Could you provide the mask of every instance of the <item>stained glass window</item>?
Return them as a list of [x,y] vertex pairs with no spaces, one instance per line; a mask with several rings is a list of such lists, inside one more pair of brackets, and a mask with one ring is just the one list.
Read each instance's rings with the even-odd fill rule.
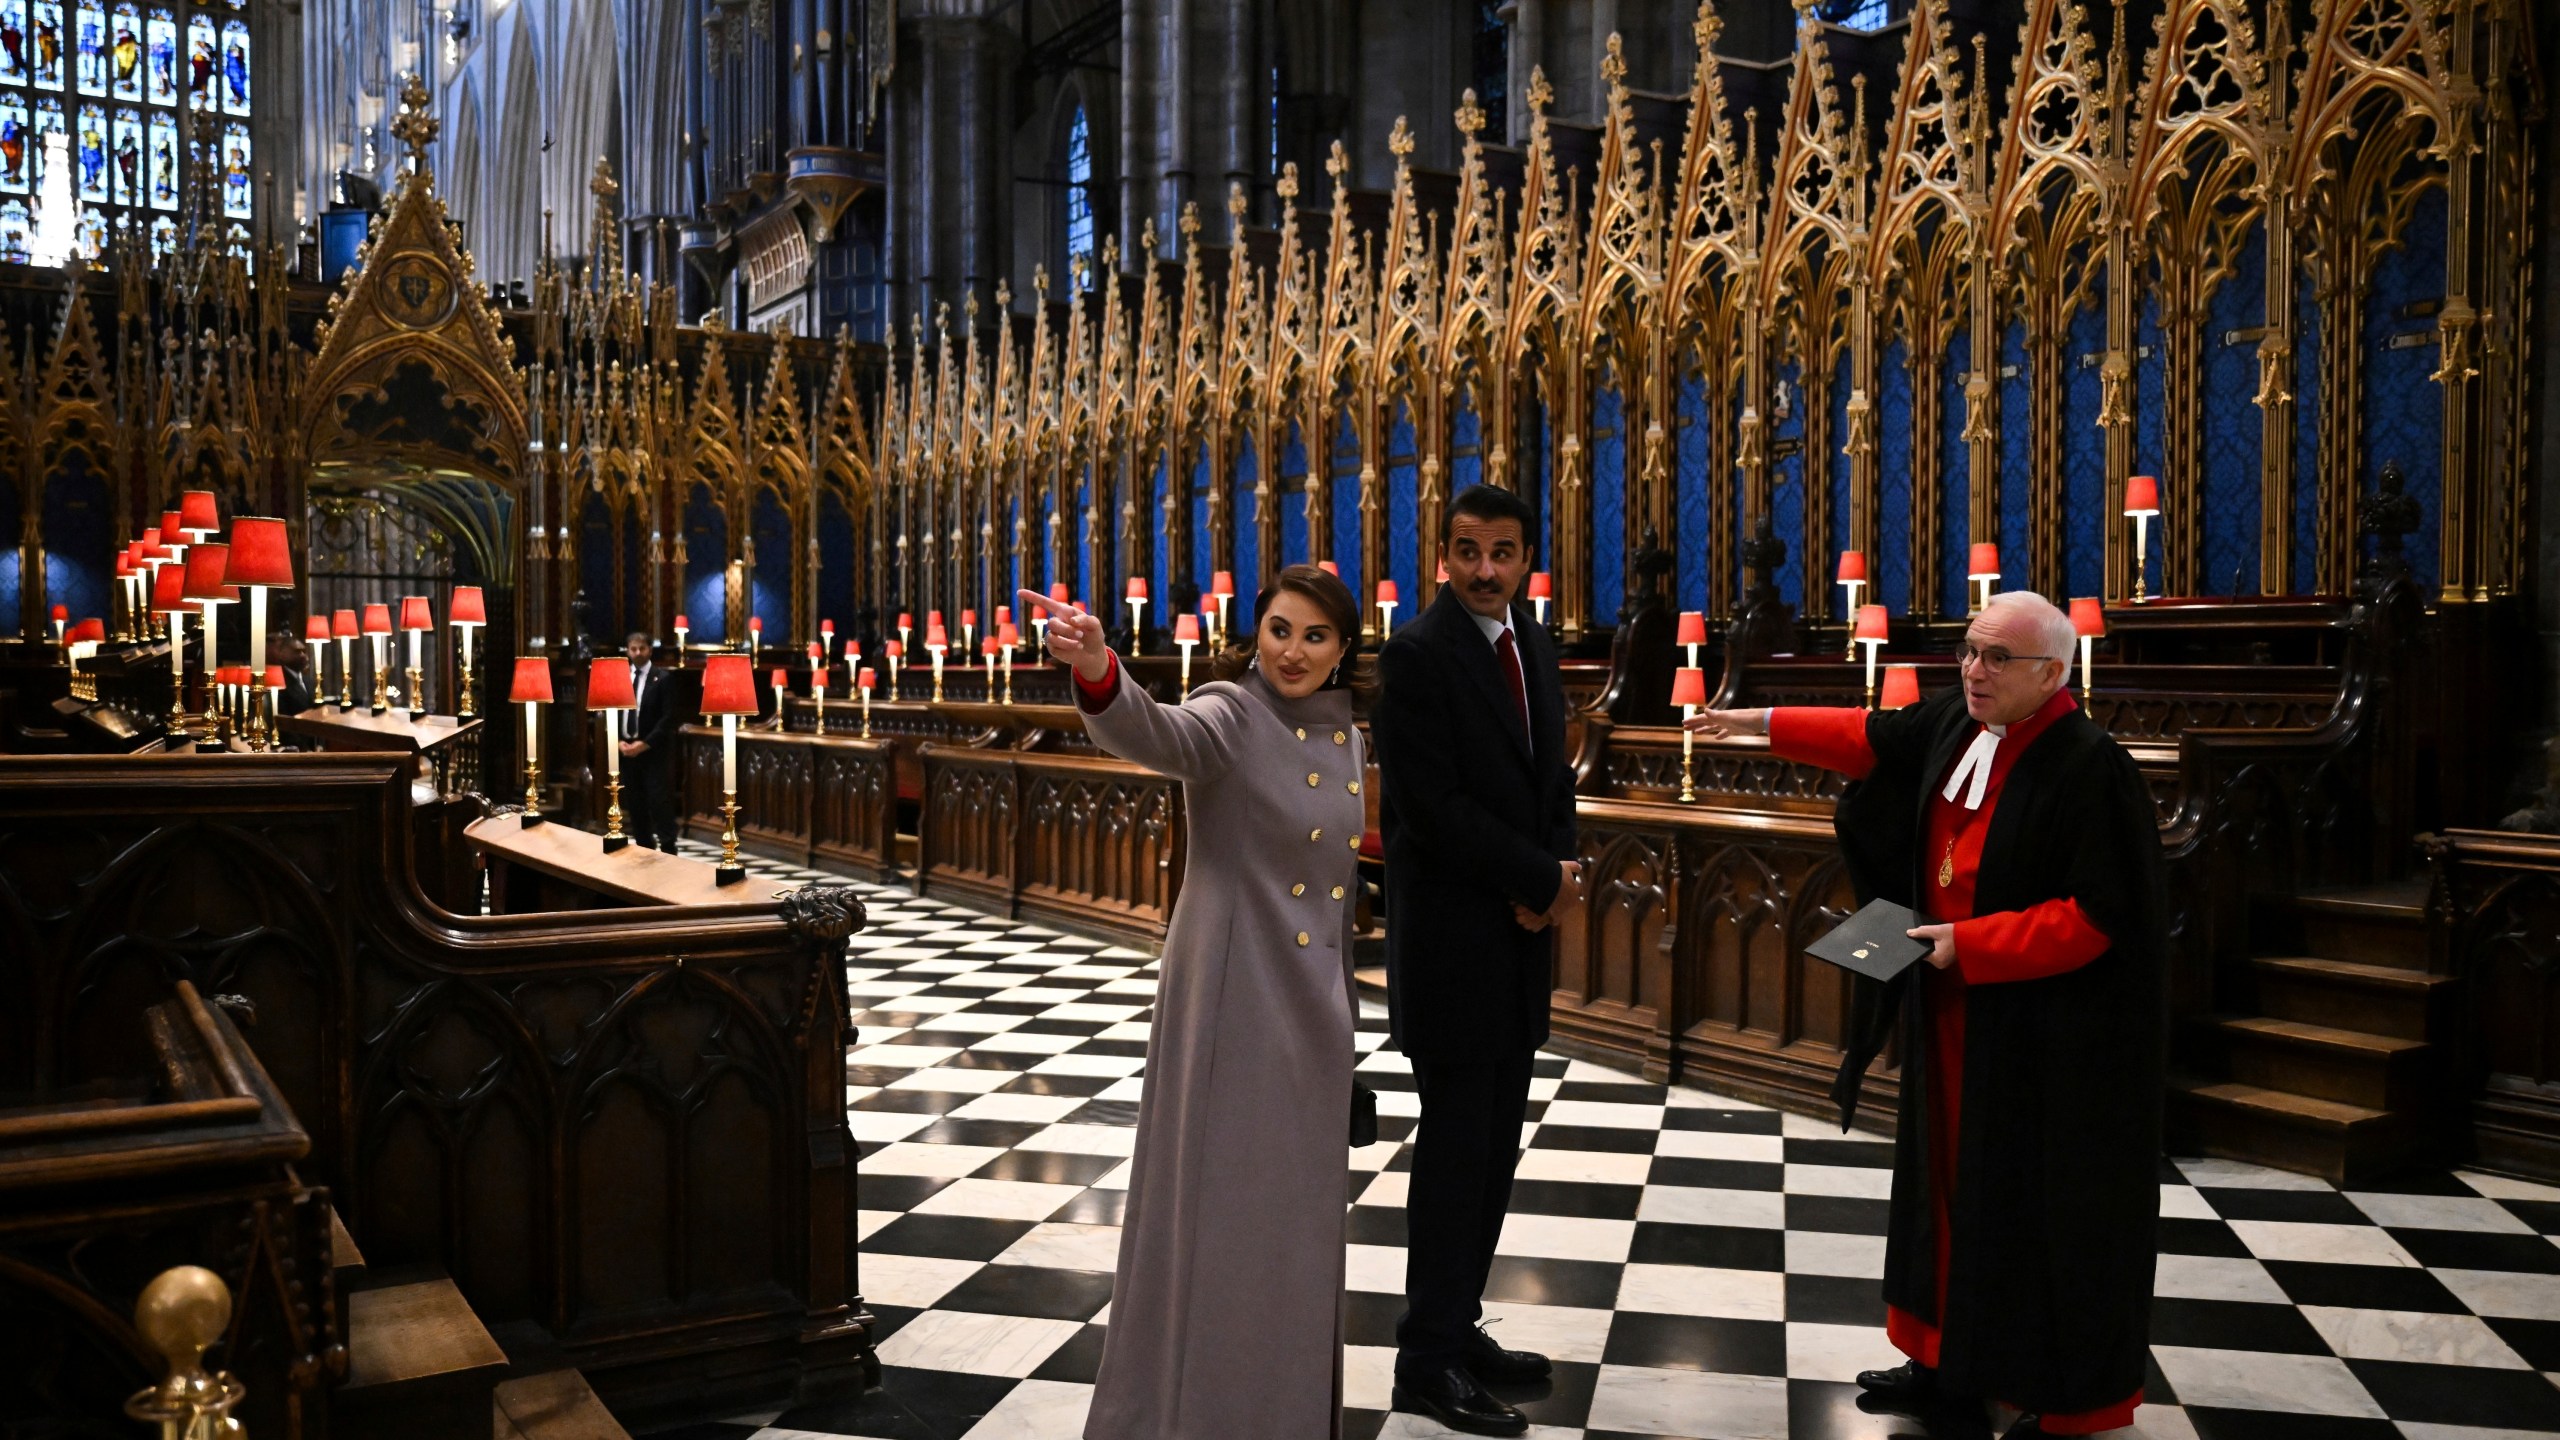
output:
[[1066,250],[1070,277],[1074,272],[1074,261],[1080,257],[1090,258],[1095,247],[1091,188],[1093,183],[1089,126],[1086,110],[1079,104],[1071,117],[1068,135],[1066,163]]
[[208,176],[207,210],[223,223],[223,233],[246,233],[255,212],[256,155],[250,125],[256,94],[251,0],[0,0],[0,261],[25,260],[41,235],[46,135],[62,135],[70,163],[71,232],[94,256],[121,227],[133,226],[162,254],[174,251],[184,230],[182,201],[198,173]]

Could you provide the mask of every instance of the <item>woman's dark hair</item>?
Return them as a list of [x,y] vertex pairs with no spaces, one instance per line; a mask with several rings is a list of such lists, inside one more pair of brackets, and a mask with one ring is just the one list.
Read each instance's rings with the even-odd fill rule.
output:
[[1309,563],[1287,566],[1256,598],[1250,624],[1230,630],[1229,643],[1218,655],[1212,668],[1216,679],[1239,681],[1250,669],[1258,651],[1258,636],[1266,614],[1279,593],[1293,593],[1313,602],[1347,642],[1339,667],[1322,688],[1350,690],[1356,703],[1365,705],[1370,697],[1371,681],[1356,665],[1361,637],[1360,610],[1349,588],[1338,576]]

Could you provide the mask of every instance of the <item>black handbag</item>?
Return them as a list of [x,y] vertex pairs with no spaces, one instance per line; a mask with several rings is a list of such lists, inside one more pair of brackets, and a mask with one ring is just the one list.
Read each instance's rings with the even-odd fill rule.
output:
[[1349,1123],[1349,1144],[1353,1149],[1378,1143],[1379,1133],[1377,1093],[1370,1088],[1355,1082],[1353,1087]]

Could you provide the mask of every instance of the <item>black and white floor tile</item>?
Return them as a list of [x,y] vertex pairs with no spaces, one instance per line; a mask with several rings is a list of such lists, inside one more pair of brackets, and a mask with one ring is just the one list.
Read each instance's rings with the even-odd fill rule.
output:
[[[860,1039],[847,1060],[847,1106],[860,1151],[861,1289],[879,1321],[884,1386],[866,1396],[667,1432],[660,1440],[1071,1440],[1079,1435],[1105,1332],[1156,966],[1145,954],[863,885],[871,919],[849,958]],[[1884,1339],[1879,1294],[1890,1146],[1809,1120],[1560,1056],[1539,1058],[1516,1193],[1487,1300],[1497,1339],[1554,1356],[1553,1382],[1513,1393],[1539,1440],[1739,1439],[1915,1436],[1919,1426],[1856,1409],[1853,1373],[1900,1360]],[[2152,1370],[2139,1433],[2206,1440],[2501,1440],[2560,1435],[2560,1190],[2480,1175],[2437,1173],[2364,1193],[2228,1161],[2165,1163]],[[1345,1431],[1354,1440],[1448,1434],[1420,1416],[1389,1413],[1393,1323],[1400,1308],[1414,1098],[1406,1062],[1384,1046],[1384,1014],[1371,1005],[1359,1026],[1363,1078],[1381,1092],[1382,1142],[1351,1157]],[[775,878],[834,878],[761,864]]]

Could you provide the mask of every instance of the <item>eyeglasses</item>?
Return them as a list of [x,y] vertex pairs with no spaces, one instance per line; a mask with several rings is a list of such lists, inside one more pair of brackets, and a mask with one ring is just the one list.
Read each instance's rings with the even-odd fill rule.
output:
[[1958,652],[1960,669],[1979,663],[1986,674],[1996,677],[2004,673],[2013,662],[2025,660],[2032,661],[2052,660],[2059,657],[2039,655],[2014,655],[1999,649],[1980,649],[1968,642]]

